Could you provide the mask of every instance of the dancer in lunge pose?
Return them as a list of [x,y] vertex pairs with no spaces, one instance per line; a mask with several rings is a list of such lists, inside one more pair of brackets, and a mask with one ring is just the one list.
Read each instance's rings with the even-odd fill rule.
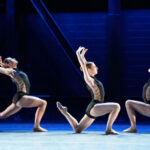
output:
[[[150,117],[150,78],[147,83],[146,82],[143,88],[143,98],[144,102],[133,100],[127,100],[125,105],[126,107],[127,113],[130,120],[131,126],[131,127],[125,130],[124,131],[124,132],[135,133],[137,132],[136,123],[136,115],[135,113],[136,111],[145,116]],[[150,69],[148,71],[150,74]]]
[[76,52],[78,60],[81,66],[81,69],[83,73],[84,79],[90,92],[92,97],[92,101],[90,103],[87,107],[85,115],[83,117],[79,123],[77,121],[72,115],[68,112],[67,107],[62,106],[60,102],[57,102],[56,104],[61,113],[63,114],[70,124],[74,130],[75,133],[81,133],[81,132],[92,124],[96,118],[102,116],[106,114],[109,114],[107,125],[106,129],[105,134],[118,134],[118,132],[114,131],[112,128],[112,126],[118,115],[120,110],[120,105],[116,103],[104,103],[104,89],[103,85],[100,81],[96,79],[95,75],[98,73],[98,69],[94,62],[87,62],[85,58],[85,54],[87,51],[88,50],[83,47],[79,47],[77,51]]
[[16,59],[9,57],[4,59],[4,61],[2,61],[2,57],[0,55],[0,73],[4,74],[10,77],[17,87],[17,91],[14,97],[13,96],[12,104],[8,107],[2,112],[0,114],[0,119],[8,118],[10,116],[16,113],[22,108],[28,108],[37,107],[36,113],[35,116],[35,121],[33,131],[36,132],[43,132],[47,131],[47,130],[40,127],[40,123],[46,108],[47,104],[47,102],[46,101],[36,97],[30,96],[29,97],[30,87],[30,83],[28,77],[25,73],[21,71],[17,68],[18,62]]

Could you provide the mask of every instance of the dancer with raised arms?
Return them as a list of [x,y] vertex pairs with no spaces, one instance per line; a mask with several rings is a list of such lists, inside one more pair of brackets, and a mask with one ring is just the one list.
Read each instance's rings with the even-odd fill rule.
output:
[[79,123],[78,122],[72,115],[68,112],[67,107],[62,106],[60,102],[55,103],[60,111],[68,121],[72,127],[75,133],[81,133],[81,132],[92,124],[96,118],[102,116],[106,114],[109,114],[106,128],[105,133],[106,135],[111,134],[120,134],[111,128],[118,115],[120,111],[120,105],[117,103],[112,102],[108,103],[104,103],[104,96],[105,96],[103,84],[94,76],[97,75],[98,71],[98,67],[96,66],[94,62],[87,62],[85,58],[85,55],[87,51],[87,49],[83,47],[79,47],[77,51],[76,52],[77,57],[81,67],[81,69],[83,73],[84,79],[87,85],[88,89],[91,94],[92,100],[88,106],[87,107],[85,115],[83,117]]

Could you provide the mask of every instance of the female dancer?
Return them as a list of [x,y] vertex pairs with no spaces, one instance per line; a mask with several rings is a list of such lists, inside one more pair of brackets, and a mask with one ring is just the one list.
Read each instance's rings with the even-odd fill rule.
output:
[[[126,107],[127,113],[130,120],[131,126],[131,127],[125,130],[124,131],[124,132],[135,133],[137,132],[136,123],[136,118],[135,111],[136,111],[145,116],[150,117],[150,78],[147,83],[146,82],[143,88],[143,98],[144,102],[137,101],[133,100],[127,100],[125,105]],[[148,71],[150,74],[150,69]]]
[[88,106],[86,110],[86,113],[79,123],[77,121],[67,110],[67,107],[62,106],[60,102],[57,102],[56,104],[61,113],[63,114],[70,124],[74,130],[75,133],[81,133],[81,132],[92,124],[96,118],[97,117],[102,116],[106,114],[109,114],[107,125],[106,129],[105,134],[119,134],[111,128],[118,115],[120,110],[120,105],[116,103],[103,103],[104,101],[104,89],[102,83],[95,78],[96,73],[97,75],[98,70],[97,66],[93,63],[95,62],[87,62],[84,56],[87,51],[88,50],[83,47],[79,47],[79,48],[76,53],[77,55],[78,60],[81,66],[81,69],[83,72],[84,79],[90,92],[92,96],[92,100],[91,102]]
[[13,98],[12,103],[11,105],[2,112],[0,114],[0,119],[8,118],[10,116],[16,113],[22,108],[27,108],[38,107],[35,116],[35,122],[33,130],[35,132],[43,132],[48,131],[40,127],[40,123],[46,108],[47,104],[47,102],[39,98],[31,96],[29,96],[30,88],[30,83],[27,75],[23,72],[17,69],[18,61],[15,59],[10,57],[6,58],[2,63],[2,58],[0,55],[0,65],[1,65],[0,69],[0,73],[4,74],[9,76],[16,85],[17,87],[17,92]]

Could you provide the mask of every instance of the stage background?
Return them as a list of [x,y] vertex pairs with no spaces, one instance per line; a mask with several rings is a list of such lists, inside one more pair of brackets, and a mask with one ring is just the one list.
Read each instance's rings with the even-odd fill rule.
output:
[[[126,100],[131,99],[142,100],[142,89],[145,82],[147,82],[149,75],[147,71],[150,66],[150,7],[146,1],[136,0],[122,0],[120,4],[120,10],[115,11],[111,11],[112,1],[103,0],[99,1],[94,0],[89,2],[77,0],[49,1],[43,0],[43,2],[52,16],[65,38],[71,46],[74,53],[80,45],[89,48],[88,52],[86,56],[87,60],[94,61],[99,69],[99,73],[97,77],[104,85],[106,94],[105,101],[108,102],[116,102],[120,103],[122,109],[117,122],[128,122],[128,120],[124,106]],[[58,100],[69,107],[69,112],[79,119],[83,116],[87,105],[91,99],[81,73],[79,73],[79,67],[75,65],[73,60],[71,61],[68,54],[51,28],[47,26],[35,8],[29,0],[0,0],[0,55],[4,58],[9,56],[14,57],[19,61],[19,68],[28,74],[31,84],[31,95],[35,95],[47,100],[48,106],[43,121],[48,122],[61,122],[66,120],[61,115],[56,108],[55,103]],[[0,74],[0,112],[11,103],[12,96],[15,94],[16,88],[8,77]],[[17,114],[4,121],[26,122],[33,121],[35,109],[24,109]],[[138,122],[149,122],[149,118],[144,117],[139,115]],[[97,120],[106,122],[107,115]]]

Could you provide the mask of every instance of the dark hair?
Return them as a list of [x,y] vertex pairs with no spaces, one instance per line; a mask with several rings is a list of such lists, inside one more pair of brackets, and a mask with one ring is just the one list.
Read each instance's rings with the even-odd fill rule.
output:
[[11,57],[8,57],[4,59],[3,63],[10,64],[8,63],[12,62],[11,58],[12,59]]
[[87,69],[90,68],[91,68],[91,67],[93,63],[94,62],[87,62],[86,65]]
[[[86,65],[87,69],[91,68],[91,67],[94,62],[86,62]],[[81,72],[82,70],[82,68],[80,67]]]
[[[7,68],[11,67],[8,65],[12,63],[14,67],[14,65],[17,66],[18,65],[18,61],[14,58],[8,57],[4,59],[3,63],[3,67]],[[14,63],[14,59],[16,62],[17,63]]]

